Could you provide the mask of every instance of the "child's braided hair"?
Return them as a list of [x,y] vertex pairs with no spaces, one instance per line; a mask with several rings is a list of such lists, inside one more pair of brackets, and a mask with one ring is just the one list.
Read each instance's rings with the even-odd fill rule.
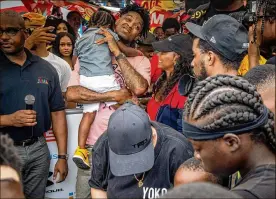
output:
[[115,23],[115,18],[110,11],[103,8],[99,8],[97,12],[93,13],[89,22],[89,26],[91,27],[92,26],[100,27],[109,26],[109,28],[113,30]]
[[2,134],[2,132],[0,132],[0,165],[4,165],[9,166],[16,170],[18,172],[20,172],[21,164],[20,160],[15,147],[13,144],[13,140],[6,134]]
[[[254,121],[257,118],[263,113],[265,107],[263,104],[261,96],[256,90],[255,86],[251,85],[248,81],[240,77],[237,77],[225,75],[218,75],[220,76],[210,77],[198,83],[197,84],[189,96],[185,106],[184,116],[183,116],[186,121],[196,121],[201,120],[200,124],[195,124],[203,129],[210,130],[222,129]],[[268,120],[265,125],[254,130],[252,137],[254,140],[264,142],[272,151],[276,152],[276,136],[274,130],[274,115],[270,110]]]

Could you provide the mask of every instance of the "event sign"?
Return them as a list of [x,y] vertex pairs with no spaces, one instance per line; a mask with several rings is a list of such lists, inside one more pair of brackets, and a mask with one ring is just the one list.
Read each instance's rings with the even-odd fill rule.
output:
[[180,20],[180,15],[184,13],[185,11],[185,0],[135,0],[135,4],[136,3],[141,6],[148,10],[149,10],[151,19],[150,23],[151,27],[151,30],[157,27],[162,26],[163,23],[166,18],[171,17],[176,18]]

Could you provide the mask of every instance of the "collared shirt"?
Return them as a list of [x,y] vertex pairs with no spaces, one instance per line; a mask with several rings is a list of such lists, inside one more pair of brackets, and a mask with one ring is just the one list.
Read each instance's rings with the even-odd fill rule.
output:
[[51,64],[37,56],[32,54],[26,49],[27,58],[23,66],[21,66],[9,60],[1,50],[0,53],[0,115],[6,115],[11,114],[19,110],[26,110],[25,96],[29,94],[35,96],[35,102],[33,108],[37,113],[37,123],[33,128],[33,134],[32,131],[32,127],[5,127],[0,130],[9,134],[14,141],[20,141],[34,137],[42,136],[44,132],[50,129],[51,123],[51,112],[64,110],[65,106],[60,86],[57,72]]
[[230,190],[236,193],[244,198],[252,198],[250,199],[256,198],[260,199],[275,198],[275,193],[276,182],[275,177],[276,165],[274,164],[266,164],[258,166],[257,167],[249,171],[247,174],[243,176],[233,189]]

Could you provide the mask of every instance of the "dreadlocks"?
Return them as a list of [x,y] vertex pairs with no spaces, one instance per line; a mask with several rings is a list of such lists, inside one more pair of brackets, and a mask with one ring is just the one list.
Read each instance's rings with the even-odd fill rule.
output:
[[[257,0],[257,7],[256,14],[257,20],[255,21],[254,36],[254,42],[256,41],[257,37],[257,27],[258,19],[261,18],[262,20],[261,31],[261,35],[263,35],[264,31],[264,27],[265,21],[267,18],[271,22],[276,19],[276,0]],[[262,10],[262,15],[261,13]]]
[[109,28],[113,30],[115,23],[115,18],[111,13],[111,12],[105,9],[101,8],[99,8],[97,12],[93,13],[89,22],[89,26],[95,26],[100,27],[105,26],[109,26]]
[[128,13],[129,12],[134,12],[138,13],[141,17],[143,21],[143,28],[141,34],[145,39],[146,37],[150,27],[150,19],[149,12],[145,9],[136,4],[131,4],[133,5],[128,5],[120,11],[120,14],[121,16]]
[[[206,130],[226,129],[226,128],[254,121],[258,117],[263,114],[265,107],[263,104],[260,94],[256,90],[256,88],[243,78],[225,75],[218,75],[220,76],[210,77],[198,83],[190,95],[185,105],[184,118],[187,121],[201,121],[197,126]],[[268,121],[261,127],[254,130],[252,137],[255,141],[260,141],[264,143],[275,153],[276,151],[276,138],[274,130],[274,117],[273,113],[269,111]]]

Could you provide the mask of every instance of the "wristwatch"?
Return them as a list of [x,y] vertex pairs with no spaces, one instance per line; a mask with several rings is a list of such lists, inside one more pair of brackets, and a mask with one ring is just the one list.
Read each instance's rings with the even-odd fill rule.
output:
[[68,160],[69,155],[67,154],[63,155],[58,155],[58,159],[63,159]]
[[127,58],[126,57],[124,53],[120,53],[119,55],[115,57],[116,60],[123,59]]

